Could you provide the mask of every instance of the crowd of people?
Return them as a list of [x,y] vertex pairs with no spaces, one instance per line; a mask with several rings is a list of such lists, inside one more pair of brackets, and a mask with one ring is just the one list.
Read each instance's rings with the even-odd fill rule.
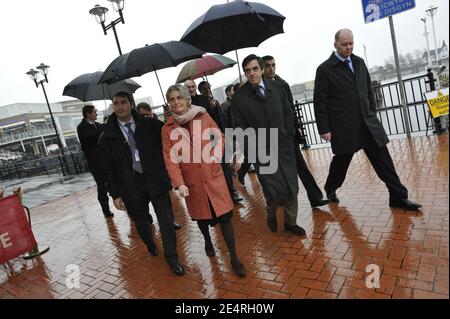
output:
[[[212,259],[216,254],[208,229],[218,224],[229,252],[231,267],[237,276],[246,276],[246,270],[238,255],[232,220],[234,205],[242,201],[233,184],[233,174],[243,186],[246,175],[253,164],[267,202],[267,227],[272,232],[278,232],[277,209],[284,208],[284,230],[297,236],[306,237],[306,231],[298,223],[299,177],[304,187],[312,208],[339,202],[336,191],[343,185],[347,171],[354,153],[364,150],[378,176],[387,186],[390,196],[390,206],[410,210],[419,210],[421,205],[408,200],[408,191],[401,183],[386,145],[389,141],[383,128],[377,117],[369,73],[363,59],[353,54],[353,33],[344,28],[335,34],[335,53],[317,69],[314,103],[318,129],[323,139],[331,143],[334,155],[325,187],[325,197],[307,166],[300,149],[301,139],[298,122],[295,117],[293,97],[289,86],[276,72],[276,65],[274,56],[259,57],[251,54],[241,63],[248,82],[225,88],[227,99],[221,106],[212,95],[210,83],[201,82],[198,87],[193,80],[169,87],[166,94],[170,112],[163,123],[156,118],[148,104],[133,105],[133,97],[125,92],[117,92],[113,98],[113,113],[103,125],[97,122],[96,108],[88,104],[83,110],[84,119],[78,128],[79,139],[98,187],[98,198],[106,219],[114,216],[109,207],[108,192],[116,209],[126,211],[132,220],[141,239],[152,256],[159,256],[159,250],[150,226],[154,222],[149,209],[151,202],[158,221],[165,258],[173,273],[180,276],[186,273],[177,253],[176,230],[183,227],[175,222],[169,192],[176,191],[185,200],[190,218],[196,222],[204,238],[205,252]],[[231,144],[233,149],[241,149],[244,160],[236,163],[236,157],[227,158],[226,145]],[[252,129],[256,135],[256,143],[239,145],[241,135]],[[228,139],[228,129],[236,133],[235,138]],[[265,160],[268,154],[273,155],[270,162]]]

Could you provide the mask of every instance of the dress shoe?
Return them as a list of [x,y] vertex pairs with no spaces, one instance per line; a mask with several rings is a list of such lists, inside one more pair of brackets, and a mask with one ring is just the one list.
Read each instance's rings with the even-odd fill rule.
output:
[[177,231],[181,229],[183,227],[181,225],[175,222],[173,224],[174,229]]
[[178,263],[170,265],[171,268],[174,274],[178,276],[183,276],[185,273],[185,271],[182,265]]
[[205,251],[208,257],[215,257],[216,255],[216,253],[213,245],[212,242],[206,242],[205,245]]
[[336,190],[332,189],[326,189],[326,192],[328,200],[333,203],[339,203],[340,201],[336,194]]
[[238,261],[232,261],[231,263],[233,271],[236,272],[234,273],[240,277],[245,277],[246,275],[246,270],[242,263]]
[[240,203],[240,202],[244,199],[240,197],[235,193],[234,192],[232,199],[233,203],[236,204]]
[[110,211],[106,211],[108,212],[103,212],[105,218],[110,218],[114,217],[114,214]]
[[312,208],[316,208],[319,207],[324,206],[330,203],[330,200],[328,199],[318,199],[320,200],[316,200],[311,202],[311,206]]
[[275,233],[277,230],[277,221],[276,216],[272,217],[268,217],[267,220],[267,225],[272,232]]
[[285,231],[289,231],[298,236],[306,236],[306,234],[305,230],[301,227],[297,225],[291,225],[285,224]]
[[390,202],[389,204],[391,208],[400,208],[409,211],[416,211],[423,207],[419,204],[411,201],[407,199],[402,199],[400,200],[390,200]]
[[150,254],[154,257],[158,256],[159,255],[159,251],[156,245],[154,244],[150,244],[152,245],[147,245],[147,248]]

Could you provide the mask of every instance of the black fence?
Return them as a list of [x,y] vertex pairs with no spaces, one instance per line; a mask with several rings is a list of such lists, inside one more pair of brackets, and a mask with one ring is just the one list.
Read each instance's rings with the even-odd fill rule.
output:
[[88,166],[83,153],[70,153],[63,156],[57,156],[44,158],[28,161],[23,161],[5,162],[0,165],[0,181],[27,178],[35,176],[54,174],[59,173],[65,176],[70,175],[77,175],[83,173],[88,172]]
[[[403,108],[400,101],[400,87],[398,82],[394,82],[386,84],[373,86],[373,90],[375,95],[378,111],[377,115],[389,136],[403,135],[407,133],[405,121],[408,121],[411,133],[426,133],[429,131],[434,131],[441,132],[448,127],[448,120],[441,123],[441,119],[433,121],[429,113],[429,109],[425,98],[424,93],[434,90],[435,81],[433,73],[429,72],[424,75],[404,80],[404,85],[407,109],[407,115],[405,119]],[[314,111],[313,102],[296,103],[296,116],[300,119],[303,124],[303,134],[306,141],[303,148],[309,148],[309,146],[327,144],[321,138],[317,128]]]

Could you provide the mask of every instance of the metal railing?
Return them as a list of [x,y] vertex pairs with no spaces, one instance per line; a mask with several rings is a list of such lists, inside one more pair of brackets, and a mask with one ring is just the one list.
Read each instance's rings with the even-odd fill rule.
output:
[[[388,136],[406,135],[405,120],[409,122],[412,134],[429,132],[431,126],[436,126],[438,122],[432,120],[429,113],[429,109],[425,98],[424,93],[431,91],[430,84],[435,81],[433,73],[429,72],[424,75],[404,80],[404,86],[406,94],[407,112],[407,118],[405,119],[401,103],[399,86],[398,82],[387,83],[387,84],[373,86],[377,108],[377,116],[385,129]],[[303,134],[306,140],[303,148],[308,148],[314,145],[323,145],[327,143],[321,138],[317,128],[313,102],[296,102],[295,108],[296,116],[303,124]],[[446,126],[448,129],[448,120]]]
[[38,127],[40,128],[35,127],[23,128],[9,132],[4,132],[0,134],[0,145],[13,143],[32,138],[44,136],[55,135],[55,132],[52,126],[47,126],[45,127]]
[[69,153],[64,156],[59,156],[49,157],[28,161],[12,161],[4,163],[0,166],[0,181],[27,178],[29,177],[47,175],[57,173],[61,174],[65,176],[70,175],[77,175],[83,173],[88,172],[88,166],[83,153]]

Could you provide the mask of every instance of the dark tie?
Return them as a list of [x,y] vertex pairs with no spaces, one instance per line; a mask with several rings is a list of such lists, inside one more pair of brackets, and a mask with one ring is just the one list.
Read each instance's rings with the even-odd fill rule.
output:
[[261,87],[260,85],[256,87],[255,86],[255,91],[258,96],[262,98],[266,97],[265,96],[265,91],[262,85]]
[[354,74],[354,71],[350,63],[352,62],[348,59],[347,58],[344,62],[348,69]]
[[141,174],[143,174],[143,170],[142,165],[140,161],[141,160],[137,161],[136,156],[140,154],[139,153],[135,139],[134,133],[131,127],[131,123],[129,123],[125,124],[125,125],[127,129],[126,131],[128,139],[128,143],[130,147],[132,155],[133,165],[133,169],[137,172]]

